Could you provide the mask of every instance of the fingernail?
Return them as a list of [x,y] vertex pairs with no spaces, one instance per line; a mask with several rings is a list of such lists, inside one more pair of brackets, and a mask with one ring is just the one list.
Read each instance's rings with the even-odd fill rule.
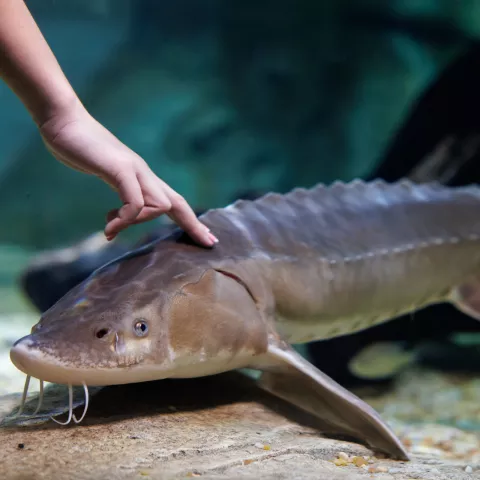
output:
[[218,243],[219,242],[218,238],[213,235],[212,233],[209,233],[209,239],[213,241],[214,243]]

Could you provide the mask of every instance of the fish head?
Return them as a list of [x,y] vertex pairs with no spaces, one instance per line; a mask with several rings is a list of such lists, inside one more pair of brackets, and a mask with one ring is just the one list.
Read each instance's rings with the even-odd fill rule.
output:
[[242,367],[251,356],[267,351],[267,332],[254,298],[246,285],[233,275],[213,269],[206,261],[195,261],[195,255],[187,255],[174,249],[165,248],[160,250],[127,258],[101,268],[85,281],[74,288],[44,313],[29,335],[18,340],[11,349],[10,357],[15,366],[28,375],[48,382],[75,385],[108,385],[130,383],[173,377],[184,378],[206,375]]

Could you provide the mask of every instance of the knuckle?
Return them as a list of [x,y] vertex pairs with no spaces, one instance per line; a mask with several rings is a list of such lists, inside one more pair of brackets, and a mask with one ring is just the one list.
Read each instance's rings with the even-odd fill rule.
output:
[[171,196],[169,197],[165,196],[163,200],[164,201],[164,205],[166,205],[168,209],[176,208],[178,204],[178,200],[177,196]]
[[139,211],[144,207],[144,203],[142,199],[136,199],[131,202],[132,207],[137,211]]
[[131,176],[131,172],[130,169],[126,168],[121,168],[113,174],[113,177],[116,182],[120,184],[121,183],[127,180]]
[[172,204],[167,200],[169,199],[163,199],[165,200],[160,200],[157,204],[157,209],[162,212],[167,212],[171,210],[172,208]]
[[132,201],[122,209],[120,217],[124,220],[127,221],[131,221],[135,219],[141,211],[143,207],[144,206],[142,202],[134,201]]
[[172,205],[173,205],[177,208],[183,208],[188,207],[188,204],[185,198],[181,195],[177,193],[176,192],[173,196],[172,194]]

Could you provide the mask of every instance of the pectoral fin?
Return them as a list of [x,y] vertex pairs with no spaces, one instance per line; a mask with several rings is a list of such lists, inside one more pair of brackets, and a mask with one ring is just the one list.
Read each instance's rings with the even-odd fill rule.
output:
[[477,320],[480,320],[480,276],[473,276],[457,287],[452,290],[449,297],[449,301],[457,307],[463,313]]
[[343,435],[363,441],[374,449],[381,451],[395,458],[408,460],[409,456],[404,446],[375,410],[363,401],[316,368],[309,362],[291,348],[273,346],[268,349],[268,359],[273,364],[268,367],[259,367],[263,372],[258,382],[262,388],[279,397],[316,416],[325,426],[324,433]]

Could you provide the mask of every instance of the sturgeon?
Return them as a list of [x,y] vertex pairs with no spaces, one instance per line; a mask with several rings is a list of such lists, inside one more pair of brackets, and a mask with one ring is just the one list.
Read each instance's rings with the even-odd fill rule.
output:
[[29,377],[70,386],[70,421],[72,417],[72,385],[83,385],[87,396],[83,417],[88,406],[88,386],[102,386],[174,378],[200,377],[243,368],[260,370],[259,386],[319,418],[324,434],[341,434],[401,460],[409,458],[406,448],[374,409],[330,378],[295,351],[291,345],[326,339],[359,331],[433,303],[450,302],[474,318],[480,319],[480,187],[446,187],[436,183],[418,184],[405,180],[390,184],[382,181],[366,182],[356,180],[349,183],[336,182],[329,186],[321,184],[310,189],[298,188],[286,194],[271,193],[254,201],[238,201],[228,207],[208,211],[200,218],[221,240],[212,249],[196,246],[182,230],[131,252],[101,267],[44,313],[29,335],[16,341],[9,356],[16,367]]

